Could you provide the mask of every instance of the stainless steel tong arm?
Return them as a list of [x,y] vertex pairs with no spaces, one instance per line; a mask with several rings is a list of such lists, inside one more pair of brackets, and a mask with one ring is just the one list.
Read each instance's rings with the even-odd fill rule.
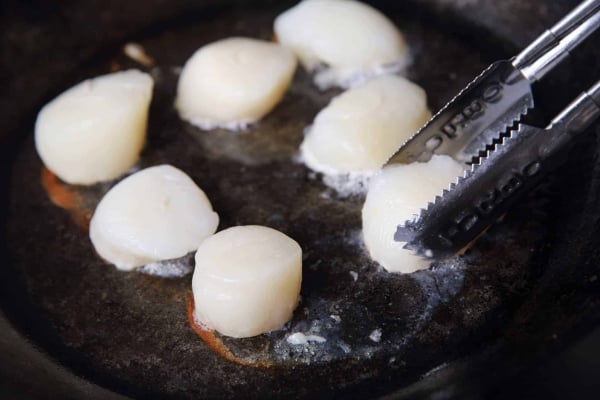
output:
[[569,51],[593,32],[598,23],[600,4],[600,0],[586,0],[568,14],[553,26],[542,34],[513,59],[513,65],[518,69],[522,70],[524,75],[531,80],[538,80],[565,58]]
[[[540,38],[541,42],[548,43],[544,46],[547,50],[537,57],[530,60],[530,64],[525,62],[530,51],[528,47],[513,60],[513,64],[532,83],[539,80],[555,67],[569,55],[569,51],[573,49],[590,35],[600,24],[600,0],[588,0],[566,17],[566,22],[561,21],[558,25],[564,29],[567,33],[562,37],[554,34],[552,29],[545,32]],[[570,26],[575,22],[579,24],[575,26]],[[552,36],[553,40],[545,39]],[[566,31],[568,25],[571,29]]]

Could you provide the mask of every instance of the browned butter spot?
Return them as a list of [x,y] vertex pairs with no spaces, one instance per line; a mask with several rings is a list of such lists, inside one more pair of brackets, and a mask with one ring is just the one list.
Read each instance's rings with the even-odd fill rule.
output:
[[205,343],[210,349],[223,358],[239,365],[261,368],[266,368],[272,365],[267,361],[250,361],[242,359],[234,355],[228,347],[224,344],[220,338],[216,336],[214,330],[210,330],[200,326],[196,323],[193,316],[194,308],[194,302],[193,295],[190,294],[188,298],[187,307],[187,313],[188,321],[192,329]]
[[53,173],[44,166],[41,171],[41,182],[43,187],[52,203],[68,211],[76,224],[84,230],[88,230],[92,212],[84,207],[82,197],[76,190],[61,182],[54,173]]

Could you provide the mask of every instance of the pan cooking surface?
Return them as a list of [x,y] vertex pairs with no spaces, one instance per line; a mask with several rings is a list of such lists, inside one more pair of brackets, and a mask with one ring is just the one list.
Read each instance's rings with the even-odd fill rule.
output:
[[[241,362],[268,362],[268,368],[237,365],[214,353],[190,328],[185,311],[191,291],[191,277],[166,279],[140,273],[123,273],[104,263],[95,254],[87,234],[66,211],[52,204],[40,181],[42,165],[34,149],[31,133],[15,161],[9,194],[8,245],[13,267],[5,271],[2,280],[10,281],[15,301],[5,307],[19,307],[22,330],[63,364],[105,386],[138,397],[153,396],[181,398],[243,398],[329,396],[335,392],[351,397],[381,394],[410,383],[433,368],[472,353],[499,335],[540,274],[549,223],[543,206],[533,218],[524,208],[516,210],[490,232],[465,256],[410,275],[390,275],[370,260],[362,244],[360,212],[365,195],[343,197],[322,183],[320,177],[295,160],[304,129],[338,91],[318,92],[305,72],[298,70],[292,86],[283,101],[269,116],[243,134],[221,131],[203,132],[179,120],[173,104],[178,73],[185,60],[201,45],[231,35],[272,38],[272,21],[280,10],[237,10],[203,15],[194,24],[169,26],[137,39],[158,64],[148,70],[156,80],[146,147],[137,168],[169,163],[187,172],[206,193],[221,218],[219,230],[235,225],[260,224],[279,229],[299,242],[304,252],[302,299],[291,322],[282,330],[248,339],[219,338]],[[437,109],[492,60],[505,54],[490,54],[490,59],[481,59],[479,49],[436,28],[436,23],[422,24],[406,15],[389,14],[405,33],[412,48],[413,62],[406,75],[426,89],[432,111]],[[73,71],[73,82],[118,68],[140,67],[116,50],[87,70]],[[82,196],[91,210],[113,183],[86,188],[70,188]],[[285,338],[295,331],[323,336],[327,342],[296,346],[288,344]]]

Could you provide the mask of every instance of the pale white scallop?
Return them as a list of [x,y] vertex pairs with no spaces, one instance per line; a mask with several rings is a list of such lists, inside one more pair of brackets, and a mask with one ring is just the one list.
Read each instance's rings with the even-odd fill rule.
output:
[[348,88],[379,74],[398,71],[405,65],[407,56],[407,46],[402,34],[390,20],[377,10],[366,4],[351,0],[305,0],[278,16],[275,21],[274,28],[278,41],[285,46],[293,50],[304,67],[310,71],[317,71],[314,82],[322,89],[332,86]]
[[302,251],[297,242],[277,230],[261,226],[238,226],[224,230],[205,240],[200,246],[196,254],[196,264],[192,284],[195,306],[194,316],[196,321],[225,335],[235,337],[250,337],[281,328],[290,319],[299,299],[302,274]]
[[372,179],[362,211],[363,238],[372,259],[376,261],[390,272],[408,273],[429,267],[430,263],[409,250],[402,248],[407,243],[394,241],[394,234],[398,225],[408,220],[414,219],[424,207],[460,176],[464,170],[463,165],[448,156],[436,155],[429,162],[404,165],[394,165],[386,167]]
[[149,105],[152,97],[153,81],[149,75],[135,69],[113,73],[84,81],[69,89],[44,106],[37,116],[35,127],[35,142],[37,151],[47,168],[63,180],[72,184],[91,184],[116,178],[123,174],[137,162],[141,150],[145,142]]
[[142,170],[126,178],[113,187],[101,200],[95,211],[90,224],[90,237],[96,251],[100,256],[122,270],[131,270],[152,262],[178,258],[196,250],[202,241],[216,231],[219,219],[206,195],[187,174],[170,165],[160,165]]
[[302,159],[311,169],[328,174],[377,171],[401,145],[417,131],[430,117],[425,91],[417,85],[401,77],[390,75],[376,78],[355,88],[349,90],[334,98],[329,105],[319,112],[307,133],[301,147]]
[[185,64],[178,83],[176,105],[181,118],[203,129],[211,129],[215,127],[223,127],[229,129],[235,129],[256,121],[271,111],[282,98],[291,82],[296,66],[296,59],[292,52],[277,44],[261,40],[236,37],[217,41],[200,48]]

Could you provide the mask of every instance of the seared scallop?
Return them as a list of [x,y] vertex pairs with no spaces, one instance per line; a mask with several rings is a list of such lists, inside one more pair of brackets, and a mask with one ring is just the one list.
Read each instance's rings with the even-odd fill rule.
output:
[[307,133],[301,147],[302,159],[311,169],[329,174],[356,172],[373,172],[379,170],[392,154],[430,118],[425,91],[417,85],[403,78],[396,76],[388,75],[379,77],[355,88],[349,90],[334,98],[328,106],[319,112]]
[[131,270],[152,262],[178,258],[196,250],[203,240],[215,232],[219,219],[206,195],[187,174],[170,165],[161,165],[142,170],[126,178],[113,187],[102,199],[95,210],[90,226],[90,237],[97,253],[103,258],[122,270]]
[[254,336],[281,328],[290,318],[298,303],[302,276],[302,251],[297,242],[277,230],[262,226],[237,226],[222,231],[207,239],[201,244],[195,256],[196,264],[192,284],[195,306],[194,317],[198,323],[228,336],[241,338]]
[[64,181],[73,184],[90,184],[114,179],[122,175],[136,163],[145,141],[149,106],[152,97],[153,81],[149,75],[136,70],[128,70],[102,76],[82,82],[66,91],[43,107],[38,115],[35,126],[35,142],[38,153],[47,168]]
[[429,262],[414,253],[410,250],[404,249],[405,242],[395,242],[394,237],[397,226],[418,216],[419,212],[423,208],[438,195],[460,176],[464,170],[463,165],[448,156],[436,155],[429,162],[404,165],[393,165],[385,168],[371,180],[368,193],[362,211],[363,238],[372,259],[376,261],[390,272],[408,273],[429,267]]
[[185,64],[178,83],[176,105],[181,118],[203,129],[210,129],[220,127],[236,130],[258,120],[271,111],[282,98],[292,79],[297,62],[291,51],[277,44],[260,40],[236,37],[220,40],[200,48]]
[[305,0],[278,16],[275,21],[274,27],[278,42],[293,50],[304,67],[309,71],[316,71],[315,82],[322,89],[334,86],[348,88],[379,74],[398,71],[406,63],[407,47],[403,36],[393,23],[377,10],[366,4],[351,0]]

